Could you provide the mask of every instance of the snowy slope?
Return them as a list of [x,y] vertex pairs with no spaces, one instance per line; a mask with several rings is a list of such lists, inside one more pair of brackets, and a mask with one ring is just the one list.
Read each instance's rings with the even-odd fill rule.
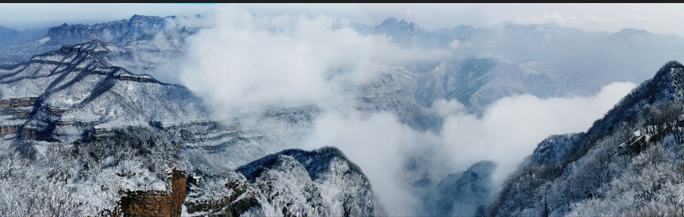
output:
[[129,51],[121,47],[96,41],[74,46],[66,46],[59,50],[36,56],[28,62],[0,69],[0,95],[2,100],[25,99],[35,99],[27,117],[23,117],[23,123],[16,123],[21,129],[15,134],[19,137],[43,141],[51,141],[72,142],[88,131],[105,131],[114,127],[125,125],[140,125],[149,126],[151,122],[163,125],[179,125],[186,123],[209,122],[211,117],[203,106],[201,100],[184,87],[162,83],[149,76],[132,74],[125,69],[109,64],[108,60],[120,55],[124,55]]
[[[233,172],[210,174],[193,173],[190,187],[191,191],[186,199],[187,215],[192,216],[213,215],[270,216],[372,216],[383,215],[384,211],[371,189],[368,179],[355,164],[349,161],[337,148],[326,147],[308,152],[295,149],[291,149],[272,154],[238,168]],[[222,203],[227,197],[231,203]],[[213,206],[207,206],[201,204],[220,204]]]
[[494,203],[488,209],[492,216],[529,215],[555,216],[654,215],[682,215],[682,193],[681,170],[683,154],[682,150],[684,119],[684,66],[674,61],[664,65],[653,78],[643,83],[624,98],[601,119],[597,120],[591,128],[585,133],[570,135],[553,136],[543,141],[523,165],[508,178]]

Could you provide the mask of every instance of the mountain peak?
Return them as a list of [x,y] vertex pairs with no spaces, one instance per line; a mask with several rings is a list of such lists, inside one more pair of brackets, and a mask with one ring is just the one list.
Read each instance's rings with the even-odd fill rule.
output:
[[680,70],[684,70],[684,65],[683,65],[677,61],[668,61],[665,65],[664,64],[661,68],[656,74],[653,79],[666,79],[671,81],[672,79],[676,77],[679,79],[678,77],[684,76],[684,75],[675,72],[680,72]]
[[649,34],[651,33],[647,31],[642,29],[626,28],[625,28],[615,34],[619,34]]
[[[652,33],[645,30],[629,28],[625,28],[620,31],[612,34],[606,39],[613,43],[627,43],[635,45],[640,45],[649,46],[656,41],[660,41],[656,35]],[[645,42],[651,42],[649,43],[643,43]]]
[[412,22],[408,23],[405,19],[399,20],[398,19],[394,17],[390,17],[384,21],[379,25],[375,27],[377,31],[378,30],[391,30],[395,31],[398,30],[419,31],[424,31],[423,29],[416,24]]
[[592,127],[588,130],[587,134],[592,134],[600,132],[611,132],[616,129],[623,122],[629,120],[643,111],[645,105],[651,105],[669,101],[684,100],[684,66],[680,63],[676,61],[670,61],[663,65],[653,78],[646,81],[633,90],[609,111],[604,118],[596,121]]
[[[380,24],[382,25],[387,24],[392,24],[401,22],[396,18],[394,17],[390,17],[388,18]],[[403,18],[402,21],[404,21]]]

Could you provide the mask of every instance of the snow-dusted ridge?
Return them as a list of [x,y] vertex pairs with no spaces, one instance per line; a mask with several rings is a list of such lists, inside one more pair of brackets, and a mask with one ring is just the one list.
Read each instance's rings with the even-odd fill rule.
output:
[[[260,159],[240,167],[234,172],[214,174],[203,174],[193,173],[189,186],[190,190],[186,204],[188,215],[192,216],[213,215],[224,213],[235,215],[274,216],[370,216],[385,215],[383,208],[374,194],[367,178],[354,163],[348,161],[341,151],[333,147],[326,147],[310,151],[306,151],[295,149],[290,149],[266,156]],[[225,204],[226,199],[231,202]],[[209,206],[205,204],[215,204]]]
[[[28,107],[33,107],[28,117],[24,117],[26,121],[17,133],[22,136],[38,140],[71,142],[88,129],[106,129],[130,122],[186,123],[193,122],[210,122],[210,116],[202,104],[201,100],[184,87],[177,85],[160,82],[148,75],[137,75],[117,66],[111,65],[108,61],[118,58],[125,58],[131,51],[119,46],[95,40],[90,42],[73,46],[65,46],[58,50],[35,56],[28,62],[7,67],[0,68],[0,99],[7,101],[18,99],[36,99]],[[71,123],[79,123],[75,129],[68,129]],[[28,128],[33,132],[25,132]]]
[[492,216],[611,216],[634,215],[638,216],[659,215],[684,215],[682,171],[684,154],[684,66],[674,60],[665,64],[652,79],[645,81],[624,98],[602,118],[596,121],[587,132],[569,135],[552,136],[540,143],[536,150],[506,181],[497,198],[487,211]]
[[[180,213],[191,216],[213,215],[291,215],[364,216],[385,214],[373,193],[367,177],[336,148],[326,148],[312,151],[290,150],[267,156],[279,159],[278,164],[263,165],[263,159],[238,168],[260,167],[263,172],[249,179],[232,169],[279,149],[276,142],[292,130],[269,131],[262,124],[277,128],[281,123],[304,129],[310,126],[320,109],[308,106],[286,109],[271,109],[255,117],[263,122],[254,126],[244,126],[237,120],[215,120],[199,98],[183,86],[160,82],[150,75],[134,73],[112,62],[126,62],[134,52],[129,48],[95,40],[34,56],[29,62],[0,66],[0,164],[9,166],[0,169],[0,192],[19,192],[20,197],[0,198],[0,214],[15,215],[44,215],[48,207],[61,206],[60,214],[82,216],[121,214]],[[38,199],[42,201],[41,209],[10,205]],[[170,199],[175,206],[156,202],[160,198]],[[33,188],[23,188],[21,183],[33,183]],[[190,191],[179,191],[179,186],[187,186]],[[300,186],[310,191],[299,191]]]

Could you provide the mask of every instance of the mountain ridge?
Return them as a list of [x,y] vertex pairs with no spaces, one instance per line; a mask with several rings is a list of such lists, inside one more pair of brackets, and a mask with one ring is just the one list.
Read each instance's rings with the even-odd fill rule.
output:
[[[652,78],[642,83],[634,89],[601,118],[597,120],[586,132],[572,135],[556,135],[545,139],[505,182],[495,201],[489,208],[489,214],[493,216],[526,215],[623,215],[627,214],[648,215],[664,209],[676,215],[684,213],[676,202],[653,198],[664,196],[680,185],[676,178],[679,174],[673,161],[682,157],[682,132],[684,108],[682,102],[684,98],[684,65],[672,60],[663,65]],[[646,182],[662,187],[643,188]],[[648,192],[648,198],[632,192]],[[599,207],[615,207],[615,209],[604,209]],[[638,210],[634,207],[647,207]],[[644,160],[652,162],[645,165]],[[622,197],[626,194],[633,196]]]

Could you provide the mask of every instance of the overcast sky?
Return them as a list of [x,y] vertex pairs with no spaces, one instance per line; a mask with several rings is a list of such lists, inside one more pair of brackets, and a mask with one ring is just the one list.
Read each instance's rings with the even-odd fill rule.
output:
[[[654,33],[673,34],[684,36],[684,25],[680,25],[679,21],[684,20],[684,4],[602,4],[240,4],[239,6],[255,14],[306,14],[312,16],[323,14],[347,18],[351,21],[375,26],[390,16],[416,23],[428,30],[434,30],[442,28],[451,28],[464,24],[479,27],[496,23],[509,21],[521,24],[552,23],[588,30],[616,32],[624,28],[644,29]],[[64,23],[79,23],[90,24],[128,18],[135,14],[163,16],[199,14],[213,10],[214,5],[189,4],[1,4],[0,9],[0,25],[20,29],[60,25]]]

